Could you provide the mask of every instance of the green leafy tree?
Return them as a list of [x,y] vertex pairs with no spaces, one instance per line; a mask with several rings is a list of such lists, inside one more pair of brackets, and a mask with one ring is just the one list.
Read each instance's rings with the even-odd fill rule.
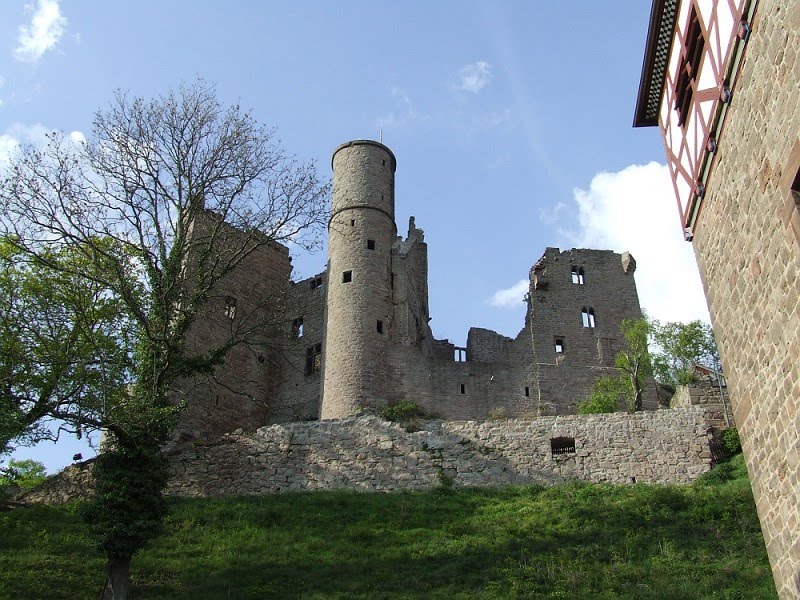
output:
[[624,319],[619,326],[626,343],[626,347],[616,355],[615,366],[622,372],[621,379],[625,381],[629,407],[632,412],[642,410],[645,381],[654,374],[648,345],[648,341],[651,330],[651,326],[645,317],[636,320]]
[[46,479],[46,471],[44,465],[37,461],[29,459],[19,460],[11,459],[6,466],[0,469],[0,495],[7,491],[16,490],[27,491],[41,484]]
[[626,391],[626,387],[623,380],[618,377],[605,375],[597,379],[593,385],[588,398],[579,404],[577,410],[578,414],[587,414],[610,413],[616,411],[620,399]]
[[695,379],[694,364],[702,364],[721,371],[719,354],[710,325],[696,320],[688,323],[674,322],[661,323],[655,320],[652,324],[652,337],[656,350],[653,361],[655,376],[659,382],[674,386],[691,383]]
[[48,264],[32,259],[17,247],[14,238],[0,238],[0,456],[9,453],[15,443],[25,445],[48,439],[56,439],[63,430],[81,435],[85,428],[93,429],[105,422],[104,411],[118,401],[130,379],[133,324],[126,316],[123,304],[107,293],[105,287],[95,279],[76,277],[75,270],[92,271],[93,264],[81,253],[69,248],[55,250],[47,245],[42,245],[41,254]]
[[614,412],[617,408],[619,399],[623,398],[631,412],[642,410],[645,383],[652,374],[652,362],[648,347],[648,340],[651,330],[650,324],[645,317],[637,320],[626,319],[621,322],[620,330],[625,342],[625,348],[618,353],[615,359],[615,364],[619,375],[606,375],[599,378],[593,386],[588,398],[578,405],[579,414]]
[[[131,383],[97,423],[109,432],[109,449],[98,457],[95,471],[97,494],[85,513],[108,559],[107,596],[120,600],[128,595],[130,558],[161,529],[164,512],[162,493],[166,480],[166,464],[160,448],[168,441],[181,405],[174,401],[179,379],[212,371],[223,362],[228,351],[269,324],[249,324],[245,331],[232,326],[229,338],[204,354],[193,354],[184,344],[186,334],[219,281],[237,269],[254,251],[279,241],[312,248],[319,243],[318,231],[327,219],[329,186],[319,179],[314,163],[302,164],[286,154],[274,134],[237,106],[224,109],[211,86],[200,81],[153,100],[116,95],[109,109],[97,113],[88,142],[76,144],[60,134],[52,134],[45,148],[28,148],[13,158],[9,173],[0,186],[0,217],[6,238],[31,262],[100,287],[105,296],[120,304],[133,326]],[[53,250],[81,255],[86,261],[65,267],[51,256]]]

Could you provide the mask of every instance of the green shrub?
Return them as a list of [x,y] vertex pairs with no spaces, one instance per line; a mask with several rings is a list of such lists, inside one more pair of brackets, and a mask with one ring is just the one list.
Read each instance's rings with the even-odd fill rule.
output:
[[595,381],[589,395],[586,400],[578,404],[577,410],[578,414],[588,414],[607,413],[616,412],[619,399],[622,392],[622,384],[619,378],[608,376],[602,376]]
[[728,428],[722,432],[720,437],[722,446],[727,456],[732,456],[741,452],[742,448],[740,439],[737,428]]
[[380,412],[381,417],[389,421],[396,422],[401,422],[410,421],[416,418],[421,418],[424,414],[421,408],[417,403],[409,401],[404,401],[386,406]]

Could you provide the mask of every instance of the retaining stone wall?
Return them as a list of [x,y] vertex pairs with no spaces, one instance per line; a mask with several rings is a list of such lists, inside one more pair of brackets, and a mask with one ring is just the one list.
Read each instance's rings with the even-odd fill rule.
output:
[[[367,491],[424,490],[451,483],[455,486],[494,486],[516,484],[554,484],[572,480],[619,483],[688,483],[711,468],[710,431],[703,407],[694,407],[629,414],[575,415],[492,421],[427,422],[421,431],[408,433],[401,427],[370,415],[331,421],[279,424],[261,428],[255,433],[234,432],[213,443],[185,448],[171,457],[175,475],[168,486],[168,494],[184,496],[209,496],[272,493],[282,491],[349,489]],[[569,437],[575,440],[575,453],[552,456],[550,438]]]

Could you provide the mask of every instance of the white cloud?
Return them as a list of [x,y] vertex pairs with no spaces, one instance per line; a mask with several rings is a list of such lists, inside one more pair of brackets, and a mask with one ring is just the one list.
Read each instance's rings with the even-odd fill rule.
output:
[[642,307],[650,317],[663,321],[687,321],[698,319],[710,321],[692,246],[683,239],[672,186],[666,166],[652,162],[646,165],[632,165],[616,173],[599,173],[592,179],[589,190],[574,189],[574,198],[576,203],[578,228],[560,232],[570,243],[582,247],[630,251],[637,262],[636,281]]
[[[28,144],[39,147],[43,146],[48,142],[47,135],[53,131],[53,130],[39,123],[29,126],[17,123],[12,125],[2,134],[0,134],[0,169],[8,165],[12,155],[21,145]],[[85,135],[80,131],[73,131],[66,134],[66,139],[77,145],[86,141]]]
[[416,111],[414,106],[405,90],[399,87],[395,86],[389,89],[391,96],[395,99],[396,109],[386,115],[379,117],[376,122],[376,126],[380,128],[396,128],[416,119],[421,118]]
[[38,0],[36,8],[30,5],[26,8],[33,13],[30,25],[20,25],[18,39],[19,44],[14,53],[15,59],[26,62],[37,62],[45,52],[53,48],[58,43],[66,28],[67,20],[61,13],[58,0]]
[[477,93],[485,87],[490,81],[492,77],[491,68],[491,64],[485,61],[477,61],[477,62],[465,65],[459,71],[459,80],[457,85],[457,89],[473,93]]
[[522,304],[524,296],[528,293],[529,287],[529,281],[524,278],[508,288],[496,291],[488,301],[490,305],[500,308],[518,308]]

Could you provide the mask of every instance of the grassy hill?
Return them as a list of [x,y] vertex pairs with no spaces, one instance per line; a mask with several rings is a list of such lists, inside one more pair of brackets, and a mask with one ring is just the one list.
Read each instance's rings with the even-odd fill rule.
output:
[[[470,598],[616,598],[713,599],[777,598],[741,456],[720,466],[692,486],[570,484],[565,486],[454,490],[444,489],[427,493],[363,494],[344,492],[301,493],[222,499],[173,499],[164,536],[133,560],[134,598],[164,599],[319,598]],[[35,507],[0,513],[0,598],[96,598],[103,581],[103,561],[82,526],[76,505],[63,508]]]

